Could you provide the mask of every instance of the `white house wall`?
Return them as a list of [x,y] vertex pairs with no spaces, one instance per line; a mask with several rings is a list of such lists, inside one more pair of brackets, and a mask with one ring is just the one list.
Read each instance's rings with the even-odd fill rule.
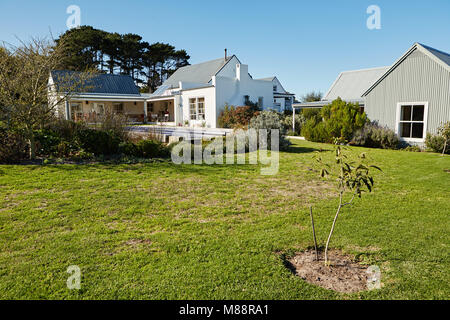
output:
[[190,120],[190,116],[189,99],[194,98],[205,98],[205,123],[206,127],[216,128],[217,124],[216,120],[217,120],[215,105],[215,96],[216,96],[214,87],[207,88],[195,89],[183,91],[180,98],[180,102],[182,105],[182,116],[183,118],[181,122],[184,124],[187,119],[191,126],[199,126],[203,125],[203,121],[199,120]]
[[[260,80],[255,80],[250,77],[248,73],[248,65],[240,65],[240,67],[235,66],[234,69],[230,68],[227,72],[232,70],[236,71],[233,77],[229,77],[217,76],[212,79],[216,89],[216,112],[218,116],[225,106],[225,105],[242,106],[245,104],[245,96],[249,96],[249,100],[256,103],[258,102],[259,97],[263,97],[263,108],[273,108],[273,87],[272,82]],[[237,76],[239,71],[239,80]]]
[[240,63],[236,56],[233,56],[227,64],[220,69],[216,75],[216,76],[221,77],[235,78],[236,76],[236,65]]
[[274,86],[277,86],[277,88],[276,92],[281,93],[286,93],[286,91],[283,87],[279,80],[275,77],[272,82],[273,87]]

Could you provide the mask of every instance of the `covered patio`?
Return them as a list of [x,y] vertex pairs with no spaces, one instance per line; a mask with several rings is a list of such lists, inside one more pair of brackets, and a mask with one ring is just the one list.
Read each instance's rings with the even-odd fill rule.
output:
[[152,124],[167,125],[171,125],[175,126],[176,124],[175,108],[176,102],[176,98],[173,96],[168,96],[164,97],[154,97],[147,99],[146,103],[147,105],[147,117],[148,123]]
[[72,96],[70,99],[66,99],[64,114],[67,120],[92,122],[96,122],[98,118],[107,113],[124,114],[130,123],[146,123],[147,119],[147,104],[144,98],[140,96],[98,95],[90,94]]

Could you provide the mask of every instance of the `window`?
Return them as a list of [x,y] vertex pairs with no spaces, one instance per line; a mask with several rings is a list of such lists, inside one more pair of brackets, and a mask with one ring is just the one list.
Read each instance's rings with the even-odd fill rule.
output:
[[190,119],[193,120],[205,120],[205,99],[206,98],[203,97],[199,98],[190,98],[189,101]]
[[261,110],[263,107],[263,97],[259,97],[258,100],[258,106]]
[[122,114],[124,108],[122,103],[114,103],[113,105],[113,109],[115,113],[120,114]]
[[277,85],[273,85],[273,92],[277,92]]
[[76,120],[74,119],[81,118],[83,115],[82,105],[78,103],[72,103],[70,107],[71,107],[71,119]]
[[196,120],[197,118],[196,100],[196,98],[191,98],[189,99],[190,113],[190,119],[192,120]]
[[204,103],[205,99],[203,98],[198,98],[198,120],[205,120],[205,112]]
[[105,108],[104,104],[95,103],[94,106],[94,111],[98,114],[104,114]]
[[401,138],[414,140],[415,139],[423,140],[425,138],[428,103],[399,103],[397,113],[397,122],[398,133]]

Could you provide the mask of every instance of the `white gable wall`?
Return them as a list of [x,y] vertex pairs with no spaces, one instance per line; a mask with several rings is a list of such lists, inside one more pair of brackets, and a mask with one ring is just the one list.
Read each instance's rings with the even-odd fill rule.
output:
[[216,76],[232,78],[235,78],[236,76],[236,65],[240,63],[236,56],[233,56],[227,64],[221,69],[217,72]]
[[[213,83],[216,89],[216,114],[219,115],[226,105],[243,106],[245,102],[245,96],[249,96],[249,100],[256,103],[258,102],[259,97],[263,97],[263,107],[266,109],[273,107],[273,85],[271,81],[255,80],[250,77],[248,73],[248,65],[238,64],[234,68],[230,68],[225,72],[213,77]],[[231,77],[230,71],[234,69],[236,73]],[[223,76],[226,72],[230,77]]]
[[281,93],[286,93],[286,91],[281,84],[279,80],[275,77],[274,78],[272,81],[272,84],[273,86],[277,86],[277,88],[276,92]]

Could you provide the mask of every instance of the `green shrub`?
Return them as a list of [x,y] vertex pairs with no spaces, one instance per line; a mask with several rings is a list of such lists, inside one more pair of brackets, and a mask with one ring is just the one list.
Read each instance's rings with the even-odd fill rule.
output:
[[314,118],[318,120],[321,120],[320,109],[318,108],[303,108],[301,112],[301,113],[306,120],[308,120],[312,118]]
[[60,141],[60,143],[56,146],[55,150],[56,151],[50,155],[52,155],[64,158],[66,158],[70,157],[70,155],[78,151],[79,149],[79,147],[71,142],[69,141]]
[[268,129],[267,136],[268,139],[267,144],[267,148],[270,149],[271,147],[271,129],[279,129],[279,144],[280,150],[289,147],[290,143],[285,137],[285,132],[286,134],[285,128],[282,122],[281,116],[275,111],[267,110],[268,111],[263,111],[256,116],[251,119],[249,127],[256,130],[264,129]]
[[288,130],[286,133],[287,136],[298,136],[298,133],[291,130]]
[[[444,136],[427,133],[425,141],[426,148],[430,151],[438,153],[442,153],[444,146],[445,140]],[[445,153],[450,155],[450,148],[447,148]]]
[[55,155],[58,151],[58,146],[62,141],[61,137],[55,131],[48,129],[42,129],[44,130],[39,130],[35,132],[36,146],[36,152],[38,156],[48,156]]
[[21,135],[10,131],[4,128],[0,128],[0,163],[15,163],[28,158],[28,145]]
[[87,152],[83,150],[78,150],[74,152],[70,154],[69,154],[68,158],[73,161],[79,162],[80,161],[92,159],[95,156],[91,153]]
[[113,131],[104,131],[92,129],[85,129],[77,131],[76,140],[81,148],[95,155],[109,155],[118,153],[121,139],[115,135]]
[[170,151],[168,147],[166,146],[161,142],[154,140],[140,140],[136,145],[138,152],[139,156],[146,158],[164,158],[170,156]]
[[324,121],[326,130],[329,138],[329,142],[333,142],[334,139],[339,139],[342,141],[350,141],[354,133],[355,132],[366,124],[368,120],[366,114],[360,112],[360,108],[358,104],[347,103],[338,98],[329,105],[325,106],[321,110],[321,115]]
[[412,145],[408,146],[401,150],[404,150],[402,151],[413,152],[420,152],[422,151],[420,147],[416,145]]
[[358,104],[347,103],[339,98],[328,105],[323,107],[320,111],[316,109],[304,109],[302,113],[307,120],[302,130],[302,134],[308,141],[333,143],[336,139],[342,142],[350,141],[357,130],[362,128],[368,120],[366,115],[364,112],[360,113],[360,108]]
[[128,156],[137,157],[141,156],[139,149],[134,143],[130,142],[123,142],[119,144],[119,153],[123,154]]
[[305,125],[302,127],[301,134],[305,139],[309,141],[320,142],[324,143],[327,142],[331,142],[328,140],[330,140],[329,136],[325,128],[325,125],[323,121],[318,122],[317,118],[313,117],[306,121]]
[[287,135],[290,136],[296,136],[300,135],[301,131],[301,129],[305,123],[306,119],[303,114],[296,114],[295,117],[295,132],[292,131],[293,117],[292,115],[284,115],[283,121],[283,125],[286,131],[288,131]]
[[393,149],[397,149],[399,145],[399,139],[395,132],[389,128],[380,126],[377,122],[372,122],[370,123],[366,123],[363,128],[357,130],[349,144],[359,146],[374,148]]

